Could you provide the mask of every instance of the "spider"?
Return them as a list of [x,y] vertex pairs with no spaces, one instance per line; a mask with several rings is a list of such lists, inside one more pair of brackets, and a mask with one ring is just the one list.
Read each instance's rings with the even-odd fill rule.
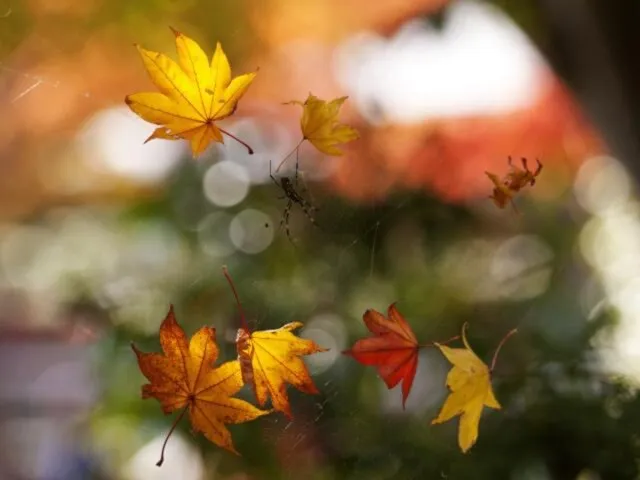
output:
[[[270,165],[270,177],[275,184],[282,190],[283,196],[277,197],[280,199],[287,199],[287,203],[284,210],[280,224],[280,229],[284,226],[287,236],[292,243],[294,243],[289,228],[289,221],[291,210],[294,204],[299,205],[302,210],[313,225],[317,226],[311,212],[319,210],[318,209],[301,196],[296,189],[298,177],[297,163],[296,166],[296,171],[293,182],[289,177],[282,177],[279,183],[271,172],[271,162]],[[308,191],[305,186],[303,190]]]
[[496,175],[489,172],[484,172],[494,184],[494,189],[490,197],[499,208],[505,208],[508,201],[517,213],[518,211],[513,201],[515,194],[528,185],[531,186],[535,185],[536,178],[541,172],[543,166],[537,158],[537,167],[535,171],[529,170],[527,164],[527,159],[523,157],[521,160],[523,169],[513,165],[512,159],[509,155],[508,162],[511,170],[502,180]]

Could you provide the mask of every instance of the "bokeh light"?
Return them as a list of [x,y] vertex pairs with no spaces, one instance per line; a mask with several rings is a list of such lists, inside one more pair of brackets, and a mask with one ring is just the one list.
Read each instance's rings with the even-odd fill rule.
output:
[[271,218],[267,214],[255,209],[245,209],[236,215],[229,224],[229,237],[234,246],[245,253],[256,254],[266,249],[272,243],[274,236],[274,231],[271,226],[272,222]]
[[232,206],[238,204],[245,198],[249,191],[250,182],[248,174],[243,166],[229,161],[221,161],[211,166],[207,171],[203,179],[203,186],[205,195],[208,200],[215,205],[226,207]]

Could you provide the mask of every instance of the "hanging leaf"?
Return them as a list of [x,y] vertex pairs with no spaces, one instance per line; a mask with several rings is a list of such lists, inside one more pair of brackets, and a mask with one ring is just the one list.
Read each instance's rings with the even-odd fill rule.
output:
[[317,345],[314,341],[297,337],[291,332],[303,326],[302,322],[295,322],[289,323],[278,329],[257,331],[251,332],[247,324],[237,292],[228,272],[225,267],[224,273],[234,293],[241,316],[241,327],[237,331],[236,343],[243,381],[252,387],[260,406],[264,406],[269,397],[274,409],[292,418],[291,410],[287,392],[287,383],[305,393],[312,394],[319,394],[318,390],[314,384],[307,368],[301,357],[307,355],[328,350]]
[[294,150],[281,161],[276,170],[276,173],[291,154],[297,154],[300,146],[305,140],[310,142],[319,151],[328,155],[337,156],[342,155],[342,151],[336,147],[359,138],[359,132],[348,125],[340,124],[337,118],[339,111],[347,96],[341,97],[328,102],[320,99],[310,93],[305,102],[291,101],[284,104],[294,104],[303,106],[303,114],[300,121],[303,137]]
[[447,376],[446,384],[451,392],[442,407],[437,417],[431,423],[436,424],[445,422],[460,414],[458,442],[462,452],[466,453],[477,441],[480,418],[484,406],[495,409],[502,409],[494,395],[491,383],[491,372],[495,366],[498,353],[507,338],[516,333],[515,329],[509,332],[501,341],[494,354],[491,369],[473,352],[466,338],[466,322],[462,330],[462,337],[464,348],[453,348],[436,343],[436,345],[453,366]]
[[343,352],[365,365],[374,366],[389,390],[393,388],[402,381],[402,391],[403,409],[411,389],[417,369],[418,354],[420,346],[412,330],[404,318],[396,308],[395,304],[391,304],[388,309],[387,319],[382,313],[375,310],[367,310],[363,316],[363,321],[373,336],[358,340],[351,349]]
[[[425,347],[434,347],[434,343],[420,345],[408,323],[392,303],[388,308],[387,317],[375,310],[367,310],[363,316],[363,321],[373,336],[358,340],[351,349],[342,352],[349,355],[362,364],[375,367],[388,389],[392,389],[402,381],[402,399],[404,408],[412,387],[417,368],[419,349]],[[460,338],[456,336],[443,343]]]
[[522,158],[523,169],[513,165],[511,156],[507,160],[511,171],[502,179],[495,174],[488,172],[484,172],[495,186],[490,197],[498,208],[505,208],[507,203],[510,203],[517,212],[513,199],[515,195],[525,187],[535,185],[536,177],[540,174],[543,166],[537,159],[537,168],[534,172],[528,169],[526,158]]

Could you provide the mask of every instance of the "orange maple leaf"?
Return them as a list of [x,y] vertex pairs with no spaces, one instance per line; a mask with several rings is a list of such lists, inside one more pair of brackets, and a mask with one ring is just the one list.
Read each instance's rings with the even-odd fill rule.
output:
[[488,172],[485,173],[495,186],[490,197],[496,206],[503,209],[509,201],[517,213],[513,198],[516,194],[525,187],[535,185],[536,177],[540,174],[543,166],[537,159],[537,168],[534,172],[528,169],[526,158],[522,158],[523,169],[512,164],[512,158],[508,156],[508,163],[511,169],[502,180],[495,174]]
[[244,95],[256,76],[256,72],[241,75],[231,80],[231,69],[227,58],[219,42],[210,63],[205,53],[197,43],[185,35],[172,29],[175,35],[178,55],[178,64],[164,54],[147,50],[136,45],[151,79],[160,92],[137,93],[126,97],[125,102],[135,113],[148,122],[160,125],[145,142],[154,139],[163,139],[176,140],[181,138],[189,141],[194,156],[201,154],[211,142],[224,143],[222,132],[245,146],[251,155],[254,151],[247,144],[230,133],[217,126],[214,122],[226,118],[235,112],[239,99]]
[[214,327],[201,327],[188,342],[184,330],[177,324],[172,305],[160,328],[160,342],[164,354],[154,353],[143,353],[132,344],[141,371],[150,382],[142,387],[142,398],[156,398],[161,404],[164,413],[168,414],[178,409],[183,409],[175,421],[164,442],[158,466],[163,463],[165,446],[176,425],[188,409],[190,421],[194,430],[200,431],[212,442],[234,453],[238,454],[233,445],[232,438],[225,424],[234,424],[247,422],[271,412],[261,410],[249,403],[240,399],[232,398],[243,386],[240,364],[237,360],[227,362],[218,367],[213,366],[219,354]]
[[305,393],[312,394],[319,393],[301,356],[326,351],[312,340],[300,338],[290,332],[304,325],[300,322],[291,322],[278,329],[251,332],[247,324],[237,292],[226,267],[222,269],[232,289],[237,302],[241,317],[241,326],[238,330],[236,340],[237,349],[243,381],[248,385],[252,386],[259,405],[263,407],[270,396],[274,410],[280,411],[292,419],[291,409],[286,389],[288,383]]

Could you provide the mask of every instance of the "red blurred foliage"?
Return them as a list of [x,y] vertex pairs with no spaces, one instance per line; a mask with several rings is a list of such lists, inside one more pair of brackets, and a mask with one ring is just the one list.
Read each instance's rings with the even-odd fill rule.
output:
[[[395,125],[371,126],[357,116],[352,103],[345,104],[341,117],[344,122],[357,127],[362,138],[345,146],[345,155],[335,161],[336,170],[327,183],[336,192],[355,201],[374,201],[385,198],[393,189],[428,189],[449,203],[489,196],[493,187],[483,171],[488,170],[500,175],[507,171],[507,156],[538,158],[545,164],[545,176],[559,178],[561,182],[541,181],[532,195],[551,198],[568,185],[569,174],[588,156],[603,153],[605,146],[563,84],[550,72],[541,72],[541,93],[531,107],[506,114],[426,120],[412,125]],[[305,97],[309,91],[323,98],[335,98],[346,94],[331,75],[334,50],[341,40],[358,30],[370,30],[390,36],[408,20],[422,14],[433,13],[446,4],[447,0],[390,1],[368,2],[364,0],[332,0],[302,7],[296,0],[270,0],[268,12],[257,9],[254,13],[254,23],[262,50],[255,52],[254,63],[267,65],[253,93],[264,101],[284,101]],[[297,127],[298,119],[285,112],[292,129]]]
[[337,164],[337,169],[331,181],[332,186],[343,195],[355,200],[368,200],[382,198],[395,186],[413,189],[427,187],[447,201],[455,202],[488,195],[492,188],[483,172],[488,170],[499,174],[505,170],[507,156],[539,158],[547,165],[561,163],[573,170],[588,156],[601,153],[605,148],[602,141],[583,116],[567,90],[558,80],[550,78],[547,82],[544,92],[531,108],[506,115],[437,120],[409,126],[360,127],[363,140],[347,146],[345,154]]

